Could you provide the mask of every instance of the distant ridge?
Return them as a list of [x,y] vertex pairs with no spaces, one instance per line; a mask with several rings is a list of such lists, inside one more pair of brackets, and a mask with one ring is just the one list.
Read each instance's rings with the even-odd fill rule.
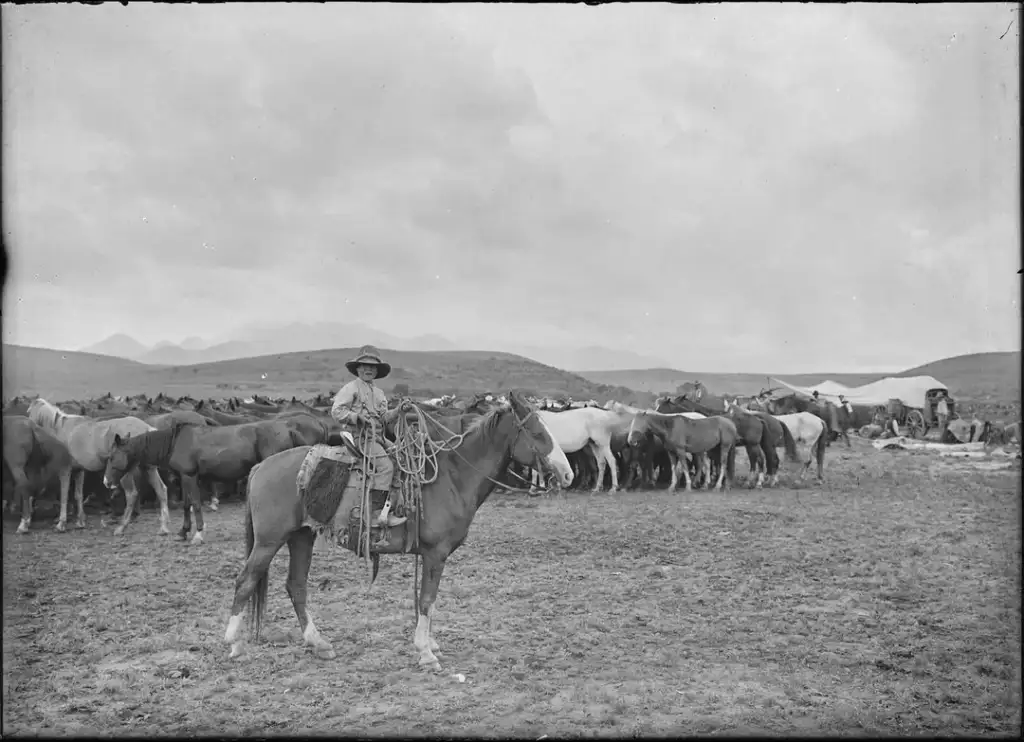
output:
[[[357,353],[358,347],[270,355],[185,366],[157,366],[109,356],[8,345],[3,345],[4,397],[36,393],[56,401],[101,395],[109,391],[115,394],[159,393],[215,397],[256,394],[309,396],[334,391],[351,378],[343,364]],[[390,376],[378,383],[388,393],[398,384],[405,384],[410,393],[431,396],[446,393],[500,392],[512,388],[549,396],[570,395],[578,399],[614,398],[638,404],[650,402],[648,395],[593,382],[577,375],[510,353],[487,351],[404,351],[381,348],[394,368]]]
[[780,378],[797,385],[806,386],[830,379],[846,386],[860,386],[888,376],[931,375],[949,386],[952,395],[968,393],[973,397],[979,395],[1003,395],[1010,394],[1019,399],[1021,387],[1021,351],[1004,351],[950,357],[909,369],[884,373],[855,373],[827,372],[803,374],[702,373],[663,368],[622,371],[580,371],[581,375],[595,382],[623,386],[639,391],[658,393],[674,391],[677,386],[687,381],[700,380],[712,392],[728,394],[755,394],[769,385],[769,377]]
[[[342,365],[357,351],[355,347],[271,355],[186,366],[155,366],[110,356],[3,344],[3,391],[6,398],[19,394],[39,394],[57,401],[105,394],[164,393],[219,397],[257,393],[282,396],[306,396],[336,390],[349,376]],[[677,383],[698,378],[713,392],[744,394],[756,393],[767,384],[767,374],[701,374],[665,369],[602,372],[572,373],[515,354],[495,351],[405,351],[382,348],[395,370],[380,386],[390,392],[396,384],[405,384],[412,393],[428,391],[431,396],[448,392],[466,394],[478,391],[501,391],[513,388],[550,396],[569,396],[603,402],[611,399],[641,405],[652,403],[655,393],[674,391]],[[892,375],[931,375],[948,385],[954,398],[1020,404],[1020,351],[970,355],[944,359]],[[833,374],[787,375],[780,377],[796,384],[813,384],[828,378],[850,387],[872,382],[886,374]],[[661,388],[638,389],[618,380],[626,377],[634,383],[646,381]]]
[[[369,343],[385,348],[413,351],[451,351],[469,347],[487,347],[489,343],[455,342],[439,334],[432,333],[410,337],[398,337],[358,322],[317,321],[269,325],[253,323],[241,327],[223,337],[208,340],[193,336],[177,344],[164,340],[149,348],[127,335],[120,333],[81,350],[135,360],[152,365],[189,365],[283,353],[325,350],[343,347],[357,347]],[[558,368],[573,370],[588,368],[620,369],[664,364],[663,360],[651,358],[630,351],[599,346],[571,347],[546,347],[509,344],[504,350]]]

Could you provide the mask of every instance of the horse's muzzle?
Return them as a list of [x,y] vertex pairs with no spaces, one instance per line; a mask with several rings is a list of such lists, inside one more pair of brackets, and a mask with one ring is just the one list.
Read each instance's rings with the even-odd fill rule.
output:
[[110,479],[106,476],[104,476],[103,483],[106,488],[110,490],[113,490],[117,488],[118,484],[116,481]]

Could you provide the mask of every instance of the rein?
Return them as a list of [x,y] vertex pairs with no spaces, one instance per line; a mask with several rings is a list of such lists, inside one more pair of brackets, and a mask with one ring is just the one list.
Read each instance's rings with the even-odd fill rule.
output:
[[[415,504],[416,521],[415,528],[417,549],[419,545],[419,527],[422,516],[422,485],[434,482],[439,476],[438,453],[451,451],[476,472],[489,481],[499,486],[505,486],[480,470],[458,450],[465,440],[465,435],[453,431],[435,417],[413,404],[412,411],[416,413],[418,429],[410,425],[405,412],[401,413],[395,425],[396,442],[393,447],[398,468],[406,477],[402,478],[403,496]],[[416,619],[419,605],[419,576],[421,555],[417,552],[414,557],[413,596],[414,619]],[[516,435],[510,447],[514,447],[525,428],[525,424],[536,412],[532,410],[525,418],[520,419],[514,408],[510,408],[516,425]],[[426,431],[425,423],[429,420],[450,436],[441,442],[433,440]],[[423,478],[428,461],[435,471],[429,479]],[[527,441],[539,464],[541,458],[540,453],[531,441]]]

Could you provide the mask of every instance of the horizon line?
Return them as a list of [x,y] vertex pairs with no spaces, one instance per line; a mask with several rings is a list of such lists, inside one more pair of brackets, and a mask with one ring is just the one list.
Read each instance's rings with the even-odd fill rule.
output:
[[[485,349],[462,348],[430,350],[405,350],[390,348],[382,348],[397,353],[439,353],[484,352],[502,353],[524,358],[538,364],[576,375],[587,373],[616,373],[620,374],[656,371],[668,371],[698,378],[702,375],[713,376],[728,375],[759,376],[780,378],[787,376],[874,375],[900,375],[912,370],[950,359],[981,355],[1019,353],[1020,349],[965,353],[929,361],[903,370],[811,371],[765,372],[755,371],[688,371],[663,366],[622,369],[589,369],[573,370],[552,366],[532,358],[508,351]],[[60,353],[76,353],[114,359],[154,368],[182,368],[209,365],[276,356],[296,355],[306,353],[317,353],[360,346],[342,346],[271,353],[187,364],[165,364],[147,363],[130,358],[87,351],[24,345],[5,341],[1,345]]]

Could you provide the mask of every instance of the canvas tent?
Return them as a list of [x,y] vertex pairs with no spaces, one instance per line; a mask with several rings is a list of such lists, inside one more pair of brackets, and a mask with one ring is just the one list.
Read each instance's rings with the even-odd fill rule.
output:
[[790,384],[781,379],[772,378],[772,382],[806,396],[811,396],[813,391],[818,390],[819,396],[829,401],[838,402],[838,394],[843,394],[850,403],[877,406],[885,406],[889,399],[899,399],[908,407],[925,408],[926,393],[933,390],[945,390],[948,394],[948,387],[933,377],[929,376],[916,376],[914,377],[887,377],[863,386],[848,388],[831,381],[827,381],[813,387],[802,387]]

